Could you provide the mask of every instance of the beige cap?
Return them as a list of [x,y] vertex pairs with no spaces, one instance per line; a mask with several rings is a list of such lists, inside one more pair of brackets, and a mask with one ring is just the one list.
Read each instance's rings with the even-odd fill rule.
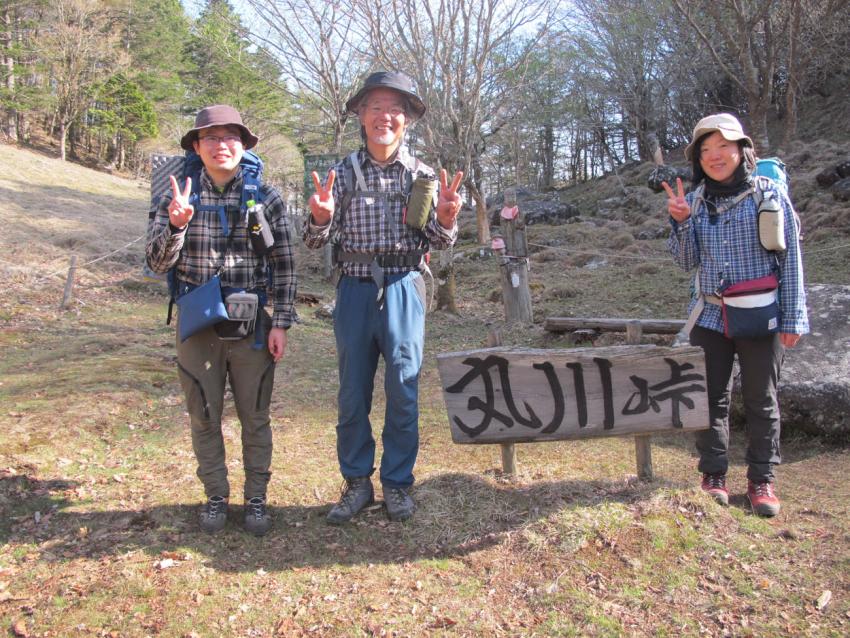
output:
[[685,149],[685,155],[688,161],[692,161],[693,148],[697,141],[705,135],[712,132],[719,131],[725,139],[731,141],[746,140],[750,147],[754,147],[752,140],[744,132],[741,124],[735,116],[727,113],[709,115],[699,121],[693,131],[691,142]]

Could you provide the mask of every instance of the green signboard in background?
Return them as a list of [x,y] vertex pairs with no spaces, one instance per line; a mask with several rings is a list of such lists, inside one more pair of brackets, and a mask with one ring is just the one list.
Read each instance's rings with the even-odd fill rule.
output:
[[312,171],[316,171],[320,179],[324,183],[328,172],[339,160],[338,156],[331,154],[317,154],[313,155],[304,155],[304,199],[305,204],[316,190],[311,175]]

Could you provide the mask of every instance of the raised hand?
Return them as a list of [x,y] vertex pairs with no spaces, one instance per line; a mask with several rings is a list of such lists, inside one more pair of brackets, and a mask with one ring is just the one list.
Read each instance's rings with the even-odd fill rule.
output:
[[190,177],[187,177],[184,191],[181,194],[176,178],[171,174],[170,179],[173,191],[173,196],[168,208],[170,224],[179,229],[183,229],[187,225],[194,215],[194,208],[189,202],[192,182]]
[[309,202],[312,218],[317,225],[322,226],[326,225],[331,219],[333,215],[335,204],[332,190],[335,179],[335,172],[332,168],[329,172],[326,184],[322,185],[317,172],[313,171],[311,174],[316,190],[316,192],[310,197]]
[[683,186],[681,178],[677,177],[677,193],[674,193],[672,189],[666,182],[662,182],[662,186],[667,193],[668,197],[667,207],[670,215],[676,222],[684,222],[690,215],[690,209],[685,197]]
[[446,169],[441,169],[440,174],[440,185],[439,194],[436,211],[438,223],[445,229],[450,229],[454,226],[456,218],[463,204],[463,199],[457,191],[463,179],[463,172],[458,171],[455,175],[451,185],[448,184]]

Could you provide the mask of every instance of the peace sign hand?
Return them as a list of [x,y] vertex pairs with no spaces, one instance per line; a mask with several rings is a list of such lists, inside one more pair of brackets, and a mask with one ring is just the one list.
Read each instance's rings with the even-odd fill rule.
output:
[[322,226],[326,225],[331,219],[334,213],[335,203],[332,190],[335,179],[335,172],[332,168],[328,174],[327,182],[324,186],[322,185],[317,172],[313,171],[311,174],[316,190],[316,192],[310,197],[309,202],[312,218],[317,225]]
[[667,193],[668,197],[667,207],[670,215],[674,220],[681,223],[687,219],[690,215],[690,208],[685,198],[683,186],[681,178],[677,177],[677,193],[674,193],[670,186],[666,182],[662,182],[662,186]]
[[455,224],[457,216],[463,204],[463,199],[457,191],[462,181],[464,173],[461,170],[456,173],[450,187],[447,178],[447,173],[445,169],[441,169],[440,174],[440,188],[436,212],[438,221],[441,226],[446,229],[451,229]]
[[171,174],[170,179],[173,191],[173,196],[168,208],[170,223],[176,228],[181,230],[187,226],[194,214],[194,208],[189,202],[189,198],[192,182],[190,177],[187,177],[184,191],[181,194],[176,178]]

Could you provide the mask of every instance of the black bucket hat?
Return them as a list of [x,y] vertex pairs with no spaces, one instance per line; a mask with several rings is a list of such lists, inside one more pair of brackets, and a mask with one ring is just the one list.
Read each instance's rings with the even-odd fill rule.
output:
[[233,107],[226,105],[215,105],[206,107],[197,113],[194,127],[181,138],[181,147],[186,150],[194,150],[193,143],[197,138],[200,130],[217,126],[234,126],[240,129],[244,149],[248,150],[254,147],[260,139],[255,135],[243,124],[239,112]]
[[357,109],[368,92],[378,88],[385,88],[397,91],[406,97],[413,112],[411,114],[414,120],[420,119],[426,113],[426,107],[423,101],[416,93],[411,79],[403,73],[382,71],[370,74],[358,92],[346,102],[346,110],[353,114],[357,114]]

